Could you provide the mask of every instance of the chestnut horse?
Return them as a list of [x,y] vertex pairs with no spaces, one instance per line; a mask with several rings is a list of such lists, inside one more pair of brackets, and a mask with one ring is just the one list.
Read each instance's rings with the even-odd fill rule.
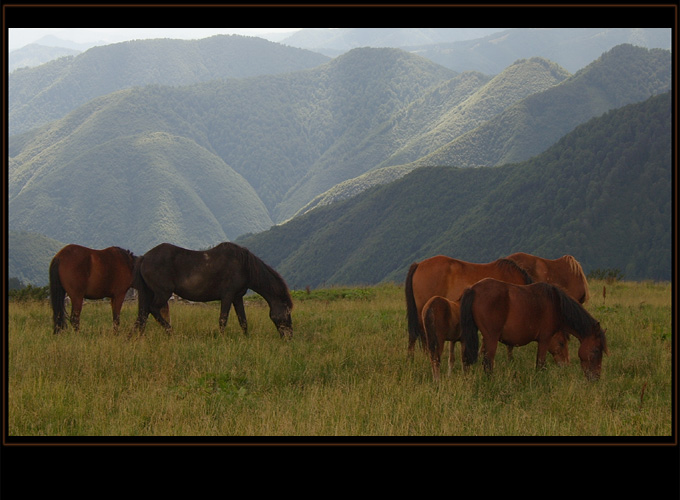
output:
[[572,255],[565,255],[557,259],[546,259],[525,253],[519,252],[505,257],[515,262],[526,271],[532,278],[534,282],[544,282],[562,287],[569,295],[580,303],[585,304],[589,298],[589,289],[586,277],[580,264]]
[[[440,364],[445,341],[450,341],[449,373],[451,373],[454,360],[454,344],[461,340],[460,317],[460,306],[459,301],[451,301],[444,297],[434,296],[428,300],[422,309],[422,323],[424,332],[425,346],[429,353],[433,375],[435,381],[440,380]],[[463,352],[466,347],[461,344]]]
[[66,328],[65,295],[69,295],[72,306],[70,321],[75,331],[79,330],[81,312],[84,299],[94,299],[111,298],[114,331],[118,328],[121,308],[127,291],[132,285],[133,269],[136,258],[130,251],[117,247],[111,247],[101,250],[96,250],[78,245],[70,244],[61,249],[53,258],[49,268],[50,295],[55,335]]
[[[464,354],[465,346],[461,339],[460,314],[460,301],[451,301],[445,297],[435,296],[428,300],[422,311],[422,321],[426,340],[425,344],[430,356],[434,380],[438,381],[440,377],[440,369],[441,357],[445,341],[451,341],[451,350],[449,358],[449,374],[451,373],[454,359],[453,348],[456,342],[461,341],[461,346]],[[569,363],[569,353],[566,334],[559,330],[550,340],[548,350],[552,355],[558,365],[565,365]]]
[[[453,301],[459,300],[464,290],[483,278],[490,277],[517,284],[527,284],[532,282],[531,277],[513,261],[506,259],[499,259],[490,263],[476,264],[440,255],[432,257],[411,265],[406,278],[405,289],[409,338],[408,355],[412,359],[416,340],[423,339],[422,309],[426,302],[433,296],[441,296]],[[454,343],[450,344],[449,371],[452,364]]]
[[462,362],[468,365],[476,362],[478,354],[478,342],[477,329],[481,331],[483,342],[484,370],[492,374],[496,348],[499,341],[508,345],[521,346],[533,341],[538,342],[536,365],[540,370],[545,364],[545,357],[551,341],[558,332],[574,335],[581,342],[578,353],[585,376],[590,380],[599,380],[603,353],[608,354],[605,334],[598,321],[591,316],[582,305],[568,295],[562,288],[542,282],[528,285],[515,285],[492,279],[484,279],[466,290],[461,299],[460,306],[462,343],[466,346]]
[[224,332],[230,309],[233,303],[243,333],[248,334],[243,298],[248,289],[255,291],[266,300],[270,308],[270,317],[282,337],[292,337],[292,325],[291,312],[293,305],[289,290],[283,278],[272,268],[245,248],[232,243],[222,243],[209,250],[201,251],[189,250],[163,242],[139,258],[134,270],[134,283],[139,295],[136,328],[142,334],[150,313],[170,333],[172,329],[170,324],[161,314],[160,308],[175,293],[185,299],[198,302],[221,301],[219,323],[220,331]]

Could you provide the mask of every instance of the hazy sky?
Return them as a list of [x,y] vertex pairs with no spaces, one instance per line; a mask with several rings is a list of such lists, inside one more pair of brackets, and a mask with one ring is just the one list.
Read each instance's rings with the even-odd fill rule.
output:
[[133,39],[162,38],[198,39],[218,34],[224,34],[259,35],[271,33],[283,33],[296,31],[301,28],[10,28],[8,32],[10,50],[15,50],[23,46],[34,42],[47,35],[53,35],[57,37],[80,43],[88,43],[101,42],[114,43]]

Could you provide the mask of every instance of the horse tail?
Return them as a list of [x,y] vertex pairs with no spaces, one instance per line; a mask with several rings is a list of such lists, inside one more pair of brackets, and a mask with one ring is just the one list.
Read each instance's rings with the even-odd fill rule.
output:
[[475,291],[471,288],[467,288],[464,292],[460,300],[461,334],[461,339],[464,347],[463,352],[463,361],[465,365],[469,365],[474,364],[477,360],[479,347],[478,328],[472,313],[472,307],[475,295]]
[[416,339],[421,338],[422,340],[423,331],[419,320],[417,308],[413,291],[413,276],[418,267],[418,263],[414,263],[410,265],[405,284],[405,291],[409,340],[409,346],[415,343]]
[[424,327],[424,334],[430,354],[437,352],[439,342],[437,333],[435,328],[437,327],[435,314],[434,307],[428,307],[423,319]]
[[53,313],[53,333],[57,333],[61,330],[66,328],[66,316],[64,300],[65,301],[66,292],[61,282],[59,274],[59,258],[56,257],[51,260],[49,271],[50,300]]
[[148,310],[150,298],[153,297],[153,292],[144,279],[142,275],[141,268],[144,256],[140,256],[135,258],[133,270],[132,287],[137,290],[138,302],[141,310]]

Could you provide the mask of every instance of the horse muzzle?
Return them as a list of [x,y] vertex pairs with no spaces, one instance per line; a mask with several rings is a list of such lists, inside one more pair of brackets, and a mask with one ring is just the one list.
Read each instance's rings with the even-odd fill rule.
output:
[[293,335],[293,331],[292,327],[282,326],[277,327],[277,328],[281,338],[287,340],[292,339]]

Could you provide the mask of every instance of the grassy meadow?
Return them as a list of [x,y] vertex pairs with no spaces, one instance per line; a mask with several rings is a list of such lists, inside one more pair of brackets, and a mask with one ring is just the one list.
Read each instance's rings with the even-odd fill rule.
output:
[[577,338],[570,341],[571,366],[558,368],[549,355],[546,370],[535,371],[536,343],[515,349],[513,361],[499,348],[493,377],[485,376],[480,360],[466,376],[462,371],[459,345],[454,373],[446,375],[446,354],[442,364],[442,381],[434,384],[428,358],[419,349],[413,362],[407,362],[407,336],[403,288],[396,285],[294,292],[294,339],[282,341],[268,317],[268,306],[256,296],[246,303],[251,335],[242,335],[233,309],[224,335],[218,329],[219,304],[171,304],[172,337],[150,318],[144,337],[127,338],[136,316],[136,302],[124,304],[119,335],[113,333],[108,301],[89,302],[84,306],[78,335],[71,330],[53,336],[48,302],[10,302],[8,322],[8,388],[7,429],[9,439],[27,437],[157,437],[161,436],[254,437],[318,438],[339,436],[382,437],[431,437],[444,440],[472,437],[533,437],[624,438],[671,438],[673,431],[673,338],[671,284],[592,281],[588,309],[606,329],[610,354],[603,359],[602,379],[588,383],[579,366]]

